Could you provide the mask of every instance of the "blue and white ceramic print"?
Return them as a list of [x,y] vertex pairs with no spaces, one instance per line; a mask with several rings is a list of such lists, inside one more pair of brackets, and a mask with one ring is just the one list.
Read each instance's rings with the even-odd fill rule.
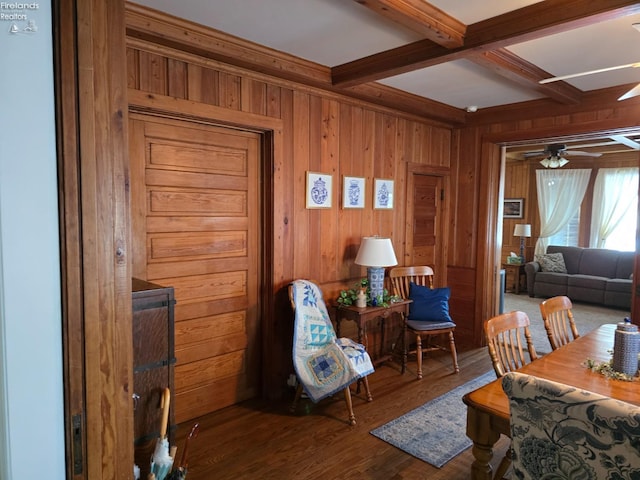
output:
[[378,203],[381,207],[385,208],[389,206],[389,202],[390,198],[389,192],[385,183],[383,183],[377,193]]
[[357,180],[351,180],[348,189],[349,205],[354,206],[358,206],[360,202],[361,191]]
[[311,198],[313,202],[317,205],[322,205],[326,203],[328,196],[328,191],[326,187],[326,182],[320,177],[314,181],[313,186],[311,192]]

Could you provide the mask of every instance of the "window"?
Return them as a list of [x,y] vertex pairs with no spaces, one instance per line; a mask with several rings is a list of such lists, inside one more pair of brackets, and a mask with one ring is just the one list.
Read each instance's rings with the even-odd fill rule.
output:
[[578,246],[579,244],[580,209],[576,213],[562,229],[550,238],[549,245],[572,246]]
[[635,241],[637,222],[637,210],[628,209],[619,225],[607,238],[604,245],[605,248],[623,251],[635,251]]

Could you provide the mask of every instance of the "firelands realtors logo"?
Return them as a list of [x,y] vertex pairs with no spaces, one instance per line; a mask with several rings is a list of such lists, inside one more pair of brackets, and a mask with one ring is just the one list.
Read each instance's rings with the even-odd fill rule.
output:
[[32,14],[39,9],[39,3],[28,3],[0,2],[0,21],[7,22],[9,23],[8,32],[11,34],[17,34],[21,33],[32,34],[37,32],[37,26],[35,21],[32,17]]

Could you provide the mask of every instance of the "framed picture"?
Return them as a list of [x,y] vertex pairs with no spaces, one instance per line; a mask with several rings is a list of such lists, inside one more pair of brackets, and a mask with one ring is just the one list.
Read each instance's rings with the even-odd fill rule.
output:
[[312,172],[307,172],[306,199],[306,208],[330,208],[332,205],[332,175],[328,174]]
[[504,218],[514,218],[518,219],[523,218],[523,210],[524,198],[504,198],[503,215]]
[[374,209],[393,209],[394,189],[394,181],[387,179],[374,179]]
[[343,209],[352,208],[364,208],[365,204],[365,178],[359,177],[353,177],[345,176],[343,182]]

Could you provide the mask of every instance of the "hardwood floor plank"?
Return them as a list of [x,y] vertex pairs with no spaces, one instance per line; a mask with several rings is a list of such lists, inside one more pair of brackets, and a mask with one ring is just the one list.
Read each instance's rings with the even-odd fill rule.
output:
[[[193,480],[231,480],[247,478],[265,480],[357,479],[388,480],[432,479],[461,480],[469,478],[472,459],[471,448],[438,469],[402,451],[371,435],[369,431],[492,369],[488,353],[485,348],[459,352],[460,374],[451,374],[449,354],[426,356],[423,366],[424,380],[415,380],[415,362],[410,360],[408,372],[400,376],[398,364],[390,363],[380,366],[369,378],[374,400],[368,403],[362,393],[353,395],[354,410],[358,424],[352,428],[347,425],[346,408],[341,394],[314,405],[310,400],[301,400],[295,415],[288,411],[293,394],[282,402],[248,401],[180,425],[177,434],[178,443],[177,464],[181,457],[185,437],[196,421],[200,423],[200,433],[190,444],[188,454],[188,479]],[[497,445],[493,465],[495,469],[509,444],[508,438],[502,438]]]

